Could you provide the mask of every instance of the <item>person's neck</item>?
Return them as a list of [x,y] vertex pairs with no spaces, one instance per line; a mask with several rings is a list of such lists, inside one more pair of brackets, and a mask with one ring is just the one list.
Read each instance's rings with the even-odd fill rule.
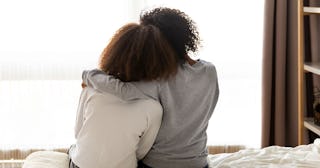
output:
[[186,56],[186,61],[187,61],[189,65],[193,65],[198,61],[196,61],[192,59],[187,55]]

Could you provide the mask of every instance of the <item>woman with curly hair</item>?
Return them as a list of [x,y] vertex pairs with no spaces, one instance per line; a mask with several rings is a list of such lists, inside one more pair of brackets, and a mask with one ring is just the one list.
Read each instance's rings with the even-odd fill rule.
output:
[[157,85],[157,89],[151,87],[150,84],[140,83],[122,83],[120,86],[115,79],[98,71],[89,71],[83,81],[89,86],[99,90],[107,92],[111,90],[122,94],[124,99],[131,99],[135,97],[132,91],[132,85],[142,92],[146,95],[160,101],[163,108],[163,117],[160,129],[153,145],[149,152],[139,163],[139,168],[204,168],[208,167],[207,158],[208,153],[206,148],[207,136],[206,132],[209,120],[215,108],[218,99],[219,91],[216,69],[214,65],[203,60],[194,60],[189,56],[190,52],[196,52],[200,43],[198,32],[194,22],[183,12],[177,9],[163,8],[156,8],[141,14],[140,19],[140,24],[145,25],[151,25],[158,28],[175,51],[179,64],[177,71],[175,75],[165,80],[157,80],[152,84]]
[[[106,92],[102,94],[99,90],[95,90],[89,87],[85,87],[82,92],[80,98],[76,121],[75,131],[76,143],[69,149],[70,163],[69,168],[133,168],[137,166],[137,160],[144,157],[151,147],[154,141],[161,123],[162,115],[162,108],[158,101],[153,100],[134,88],[135,100],[123,100],[120,95],[114,92]],[[132,23],[124,26],[118,30],[102,53],[100,61],[100,69],[105,73],[125,82],[143,82],[147,83],[154,80],[165,80],[176,73],[178,61],[173,50],[156,26],[148,25],[140,25]]]

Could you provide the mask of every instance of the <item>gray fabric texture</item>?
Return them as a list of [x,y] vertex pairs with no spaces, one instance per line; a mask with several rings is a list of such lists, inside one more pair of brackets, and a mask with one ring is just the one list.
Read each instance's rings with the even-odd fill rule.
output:
[[[149,97],[159,101],[163,107],[163,120],[159,132],[152,148],[142,161],[149,166],[159,168],[188,168],[205,167],[207,164],[207,151],[206,146],[207,140],[207,136],[206,132],[209,120],[213,112],[217,102],[219,94],[218,80],[216,70],[214,65],[208,62],[199,59],[196,64],[190,65],[186,63],[180,66],[176,75],[168,80],[162,81],[140,82],[122,82],[109,75],[99,70],[84,71],[83,76],[83,81],[88,87],[92,87],[102,92],[106,92],[114,94],[126,100]],[[140,94],[142,91],[144,95]]]

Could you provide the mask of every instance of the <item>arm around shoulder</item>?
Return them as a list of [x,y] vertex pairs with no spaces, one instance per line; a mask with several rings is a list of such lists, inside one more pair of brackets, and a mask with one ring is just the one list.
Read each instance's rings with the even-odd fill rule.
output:
[[145,98],[147,97],[131,83],[129,82],[123,82],[119,79],[118,79],[111,75],[106,74],[105,72],[97,69],[92,69],[94,70],[89,70],[83,71],[82,77],[83,83],[89,87],[91,87],[96,90],[103,93],[105,92],[108,93],[115,95],[126,101],[131,100]]

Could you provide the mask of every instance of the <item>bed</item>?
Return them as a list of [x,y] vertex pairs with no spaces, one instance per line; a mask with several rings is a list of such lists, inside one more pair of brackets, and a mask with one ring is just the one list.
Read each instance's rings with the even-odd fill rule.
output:
[[[209,155],[208,160],[210,168],[255,168],[253,167],[262,168],[320,168],[320,139],[316,139],[312,144],[298,146],[293,148],[289,147],[284,147],[274,146],[268,147],[261,149],[244,149],[234,153],[226,153],[211,155]],[[68,168],[68,158],[67,154],[58,152],[40,151],[42,152],[35,152],[28,156],[22,168]]]
[[252,167],[267,168],[279,168],[277,167],[286,168],[320,168],[320,139],[316,139],[313,144],[298,146],[294,148],[286,147],[272,146],[261,149],[245,149],[238,152],[228,154],[226,153],[213,155],[209,155],[208,159],[210,168],[230,168],[228,167],[237,168],[248,168]]

